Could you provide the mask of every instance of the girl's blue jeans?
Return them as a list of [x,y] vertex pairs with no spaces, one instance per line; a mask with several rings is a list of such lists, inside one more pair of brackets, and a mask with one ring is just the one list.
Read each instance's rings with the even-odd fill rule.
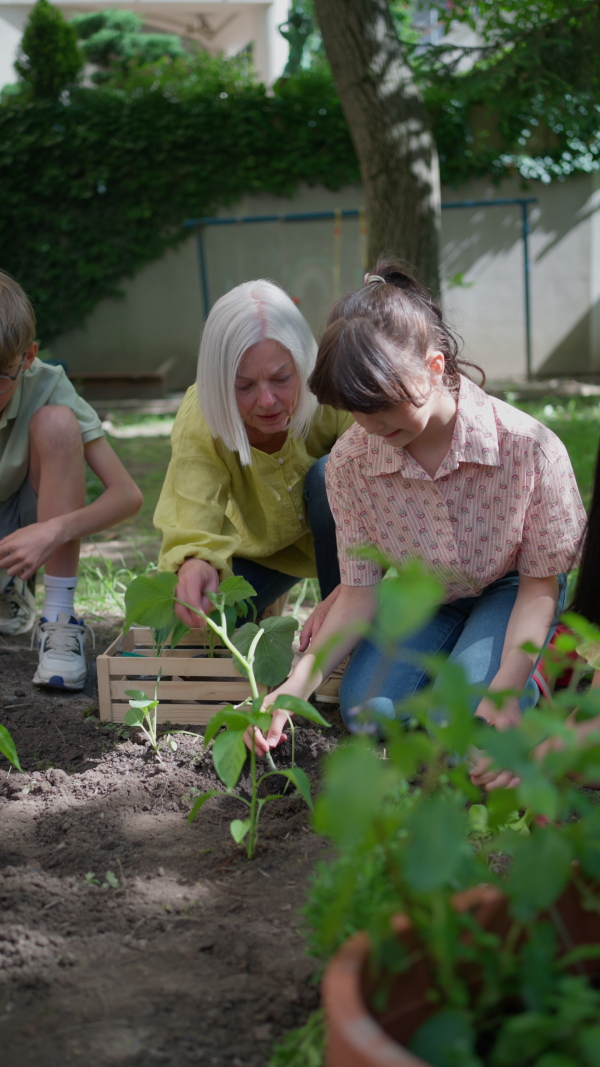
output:
[[[373,712],[373,720],[397,718],[395,706],[424,686],[429,680],[425,669],[417,662],[419,654],[448,653],[449,658],[462,665],[468,682],[483,689],[487,688],[499,669],[508,621],[515,602],[519,583],[519,572],[511,572],[485,588],[480,596],[463,598],[442,606],[429,624],[397,646],[396,654],[387,656],[365,638],[356,648],[344,673],[340,689],[340,709],[346,725],[353,732],[376,732],[376,726],[368,721],[369,711]],[[559,593],[554,619],[547,635],[546,645],[552,636],[566,599],[566,575],[558,575]],[[522,711],[535,705],[539,697],[538,687],[530,676],[521,699]],[[474,696],[473,707],[474,713],[481,697]]]
[[[314,463],[305,477],[304,494],[307,517],[313,537],[317,572],[322,599],[326,598],[340,582],[340,575],[337,553],[335,525],[328,501],[325,485],[325,464],[329,456],[325,455]],[[232,561],[233,573],[243,577],[258,591],[254,601],[259,617],[267,606],[284,594],[300,579],[296,576],[291,576],[265,566],[257,561],[234,557]]]

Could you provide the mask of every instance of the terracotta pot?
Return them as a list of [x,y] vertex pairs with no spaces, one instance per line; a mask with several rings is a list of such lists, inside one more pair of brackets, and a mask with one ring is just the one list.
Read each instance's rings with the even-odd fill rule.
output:
[[[427,998],[427,992],[432,982],[431,967],[424,958],[408,971],[394,979],[387,1009],[376,1018],[368,1008],[369,993],[367,977],[367,964],[370,946],[366,935],[359,933],[353,937],[340,949],[327,968],[322,985],[322,994],[327,1020],[327,1044],[326,1067],[430,1067],[424,1061],[414,1055],[405,1047],[414,1032],[434,1010]],[[453,902],[459,911],[472,910],[479,923],[486,929],[503,936],[508,930],[511,923],[504,895],[492,887],[481,887],[458,895]],[[562,920],[570,935],[569,949],[583,944],[600,943],[600,914],[583,910],[575,884],[570,884],[557,905]],[[410,922],[406,916],[400,914],[393,922],[394,930],[410,950],[417,948],[417,940]],[[592,960],[583,965],[589,973],[599,973],[600,961]]]

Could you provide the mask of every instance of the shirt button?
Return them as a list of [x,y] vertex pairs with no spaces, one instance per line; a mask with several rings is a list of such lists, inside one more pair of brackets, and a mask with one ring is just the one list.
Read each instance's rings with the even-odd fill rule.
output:
[[278,462],[281,465],[283,465],[284,461],[281,457],[280,459],[279,457]]
[[286,487],[288,492],[292,492],[293,487],[290,485],[289,485]]
[[298,518],[301,523],[304,519],[304,516],[302,514],[298,514]]

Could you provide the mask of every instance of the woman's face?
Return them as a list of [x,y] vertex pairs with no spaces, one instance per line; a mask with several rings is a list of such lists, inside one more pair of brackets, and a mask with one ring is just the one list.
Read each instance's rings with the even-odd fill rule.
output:
[[292,415],[297,405],[300,387],[300,379],[291,352],[275,340],[264,340],[249,347],[243,355],[238,368],[235,384],[235,392],[238,410],[246,427],[251,443],[258,443],[262,438],[287,430]]

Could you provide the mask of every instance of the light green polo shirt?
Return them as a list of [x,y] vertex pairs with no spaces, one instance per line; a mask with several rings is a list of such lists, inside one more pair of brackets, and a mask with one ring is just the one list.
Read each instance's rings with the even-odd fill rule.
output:
[[29,468],[29,425],[31,417],[40,408],[46,405],[63,405],[71,409],[79,422],[84,444],[105,435],[100,420],[94,410],[79,396],[62,368],[44,363],[36,357],[30,367],[20,377],[17,389],[6,408],[0,414],[0,502],[4,502],[20,489],[27,477]]
[[222,578],[231,574],[231,558],[236,555],[299,578],[316,576],[313,538],[306,516],[304,500],[304,483],[307,472],[316,460],[328,453],[335,442],[353,421],[348,413],[321,406],[317,408],[305,441],[289,433],[279,453],[268,454],[252,447],[252,465],[243,467],[237,454],[228,450],[219,439],[213,438],[198,405],[196,387],[192,386],[186,393],[177,415],[172,435],[172,457],[154,516],[154,524],[164,534],[158,569],[175,572],[187,557],[201,558],[215,566]]

